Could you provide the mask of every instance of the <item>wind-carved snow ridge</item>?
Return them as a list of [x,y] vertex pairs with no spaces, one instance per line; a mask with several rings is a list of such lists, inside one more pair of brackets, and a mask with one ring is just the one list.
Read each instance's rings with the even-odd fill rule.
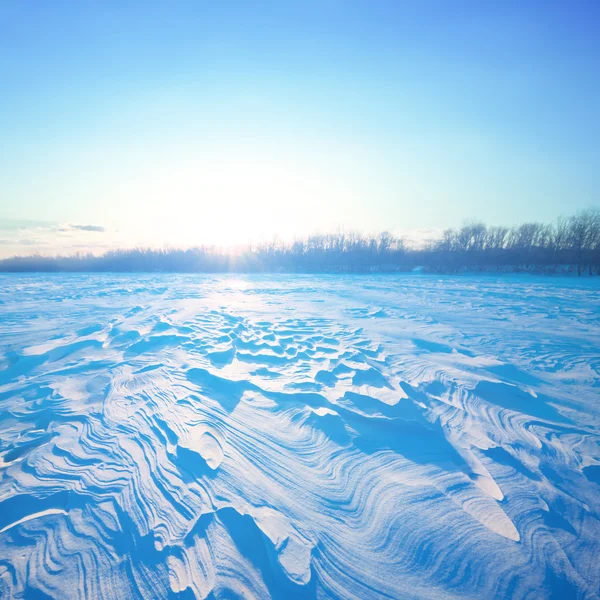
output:
[[0,598],[40,598],[599,598],[600,592],[600,296],[597,282],[536,278],[277,276],[271,277],[11,275],[0,280]]

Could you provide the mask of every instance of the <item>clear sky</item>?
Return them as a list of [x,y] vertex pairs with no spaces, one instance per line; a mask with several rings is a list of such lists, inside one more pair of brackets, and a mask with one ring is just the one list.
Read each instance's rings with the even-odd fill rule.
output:
[[512,224],[527,220],[548,221],[600,203],[600,3],[596,1],[327,0],[122,2],[0,0],[0,237],[6,252],[72,248],[139,243],[155,244],[236,243],[275,235],[285,237],[340,228],[374,231],[437,230],[473,217],[493,224]]

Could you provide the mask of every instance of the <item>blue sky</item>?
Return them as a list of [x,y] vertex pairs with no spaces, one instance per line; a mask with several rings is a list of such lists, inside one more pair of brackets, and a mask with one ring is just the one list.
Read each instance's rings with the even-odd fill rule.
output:
[[[599,203],[600,4],[593,1],[553,2],[418,1],[188,2],[35,2],[3,0],[0,10],[0,236],[12,252],[14,245],[74,248],[78,245],[228,243],[342,228],[369,231],[438,230],[472,217],[496,224],[553,219]],[[89,224],[105,231],[76,229]]]

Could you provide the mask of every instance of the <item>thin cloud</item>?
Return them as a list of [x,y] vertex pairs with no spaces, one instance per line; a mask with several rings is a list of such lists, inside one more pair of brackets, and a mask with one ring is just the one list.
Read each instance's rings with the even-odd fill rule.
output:
[[0,231],[9,231],[9,232],[27,229],[36,229],[51,230],[55,228],[55,223],[46,221],[22,219],[6,219],[0,218]]
[[99,253],[105,251],[112,245],[125,246],[124,241],[116,239],[111,230],[102,226],[88,223],[78,224],[36,221],[30,220],[12,220],[0,219],[0,259],[10,256],[27,255],[34,251],[45,255],[60,254],[68,254],[73,250]]
[[106,230],[104,227],[96,225],[71,225],[70,228],[82,231],[95,232],[105,232]]
[[91,232],[105,232],[106,230],[103,226],[95,225],[75,225],[66,223],[52,229],[52,230],[62,234],[67,234],[70,232],[78,231]]

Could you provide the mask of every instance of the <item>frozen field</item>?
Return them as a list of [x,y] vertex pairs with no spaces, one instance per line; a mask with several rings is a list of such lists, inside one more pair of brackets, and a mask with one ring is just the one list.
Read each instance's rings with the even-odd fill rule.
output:
[[600,286],[597,280],[521,277],[356,276],[0,275],[0,598],[281,598],[532,598],[600,598]]

